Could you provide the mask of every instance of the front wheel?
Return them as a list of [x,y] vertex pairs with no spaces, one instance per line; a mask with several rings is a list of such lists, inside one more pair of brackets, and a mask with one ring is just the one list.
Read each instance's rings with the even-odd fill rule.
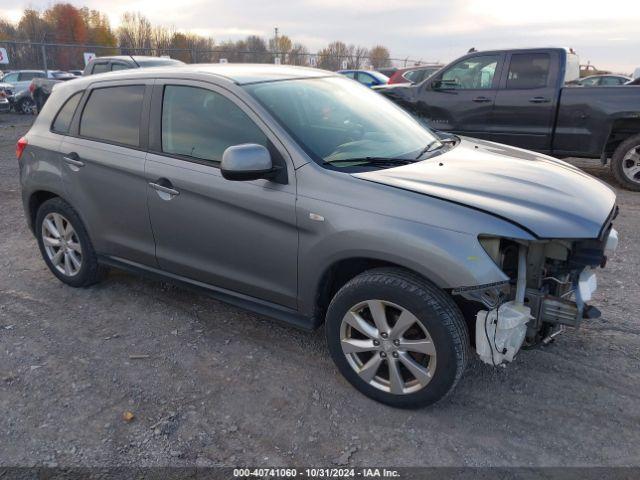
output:
[[451,298],[444,292],[421,277],[400,269],[382,268],[364,272],[347,283],[334,297],[327,312],[326,333],[330,353],[339,370],[352,385],[370,398],[395,407],[412,408],[430,405],[445,397],[455,386],[464,371],[468,356],[469,336],[462,314]]
[[36,105],[33,99],[29,98],[30,97],[26,97],[21,100],[20,101],[18,105],[18,111],[22,113],[23,114],[35,114],[36,112]]
[[640,135],[635,135],[622,142],[616,149],[611,159],[611,169],[612,173],[620,185],[627,189],[634,191],[640,191]]

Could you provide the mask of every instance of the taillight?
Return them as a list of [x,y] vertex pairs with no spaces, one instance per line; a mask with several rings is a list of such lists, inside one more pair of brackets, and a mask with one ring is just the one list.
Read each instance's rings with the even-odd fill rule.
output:
[[28,143],[27,139],[25,137],[21,137],[18,141],[16,145],[16,155],[18,159],[19,161]]

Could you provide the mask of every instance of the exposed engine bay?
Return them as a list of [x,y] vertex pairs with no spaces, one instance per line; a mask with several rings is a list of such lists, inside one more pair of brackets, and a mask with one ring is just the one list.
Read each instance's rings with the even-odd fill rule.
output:
[[476,332],[475,336],[477,353],[484,362],[495,366],[512,361],[521,348],[550,343],[566,326],[578,327],[583,319],[600,317],[600,310],[588,304],[597,287],[596,268],[606,266],[607,257],[612,255],[618,244],[618,232],[609,224],[599,239],[524,241],[492,237],[480,237],[479,241],[487,253],[509,278],[506,282],[475,290],[453,291],[467,299],[482,303],[485,308],[477,312],[475,322]]

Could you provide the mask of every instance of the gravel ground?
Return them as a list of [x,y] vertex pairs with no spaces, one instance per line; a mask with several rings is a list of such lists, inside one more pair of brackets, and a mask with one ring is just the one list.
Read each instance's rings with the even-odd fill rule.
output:
[[[462,466],[551,466],[640,465],[640,268],[640,194],[618,190],[621,212],[616,224],[622,238],[618,254],[599,275],[600,288],[594,304],[602,310],[603,317],[568,332],[548,347],[524,352],[506,369],[493,369],[474,359],[453,396],[433,407],[415,411],[395,410],[373,402],[356,392],[339,376],[328,355],[322,332],[304,333],[180,288],[114,271],[101,285],[81,290],[65,286],[49,274],[23,218],[14,148],[15,139],[28,128],[31,117],[4,114],[0,116],[0,412],[0,466],[108,466],[308,465]],[[612,184],[608,170],[597,165],[597,161],[578,162],[590,173]],[[123,419],[125,411],[134,414],[130,422]]]

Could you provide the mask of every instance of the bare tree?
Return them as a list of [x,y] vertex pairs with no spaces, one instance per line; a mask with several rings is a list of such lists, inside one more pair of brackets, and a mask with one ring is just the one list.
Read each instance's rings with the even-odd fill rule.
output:
[[309,65],[309,53],[306,47],[299,43],[295,43],[289,52],[288,57],[288,63],[292,65],[305,66]]
[[169,50],[172,46],[172,41],[175,33],[174,28],[167,28],[163,26],[154,26],[151,33],[151,39],[154,50],[155,55],[159,56],[164,55],[169,55]]
[[367,58],[369,53],[367,48],[361,46],[349,45],[349,68],[354,69],[360,69],[364,68]]
[[336,71],[342,69],[342,63],[345,59],[348,62],[350,55],[347,45],[340,41],[336,41],[331,43],[325,48],[318,52],[318,66],[323,69]]
[[123,52],[128,49],[132,49],[132,53],[145,54],[150,54],[152,46],[153,28],[149,20],[140,13],[129,12],[125,12],[122,17],[121,24],[118,30],[118,37],[120,46]]
[[15,26],[7,20],[1,17],[0,18],[0,40],[10,40],[16,38],[17,32]]
[[370,63],[371,61],[372,68],[376,69],[383,68],[391,66],[390,55],[389,51],[386,47],[379,45],[372,47],[369,53]]
[[[252,63],[269,63],[272,61],[272,57],[268,50],[266,42],[263,38],[256,36],[250,36],[246,38],[243,48],[245,52],[241,54],[242,61]],[[240,48],[238,50],[242,51]]]
[[269,39],[269,51],[273,53],[274,59],[276,55],[280,57],[282,62],[286,64],[285,60],[289,52],[291,51],[293,44],[292,40],[286,35],[280,35],[280,36]]

